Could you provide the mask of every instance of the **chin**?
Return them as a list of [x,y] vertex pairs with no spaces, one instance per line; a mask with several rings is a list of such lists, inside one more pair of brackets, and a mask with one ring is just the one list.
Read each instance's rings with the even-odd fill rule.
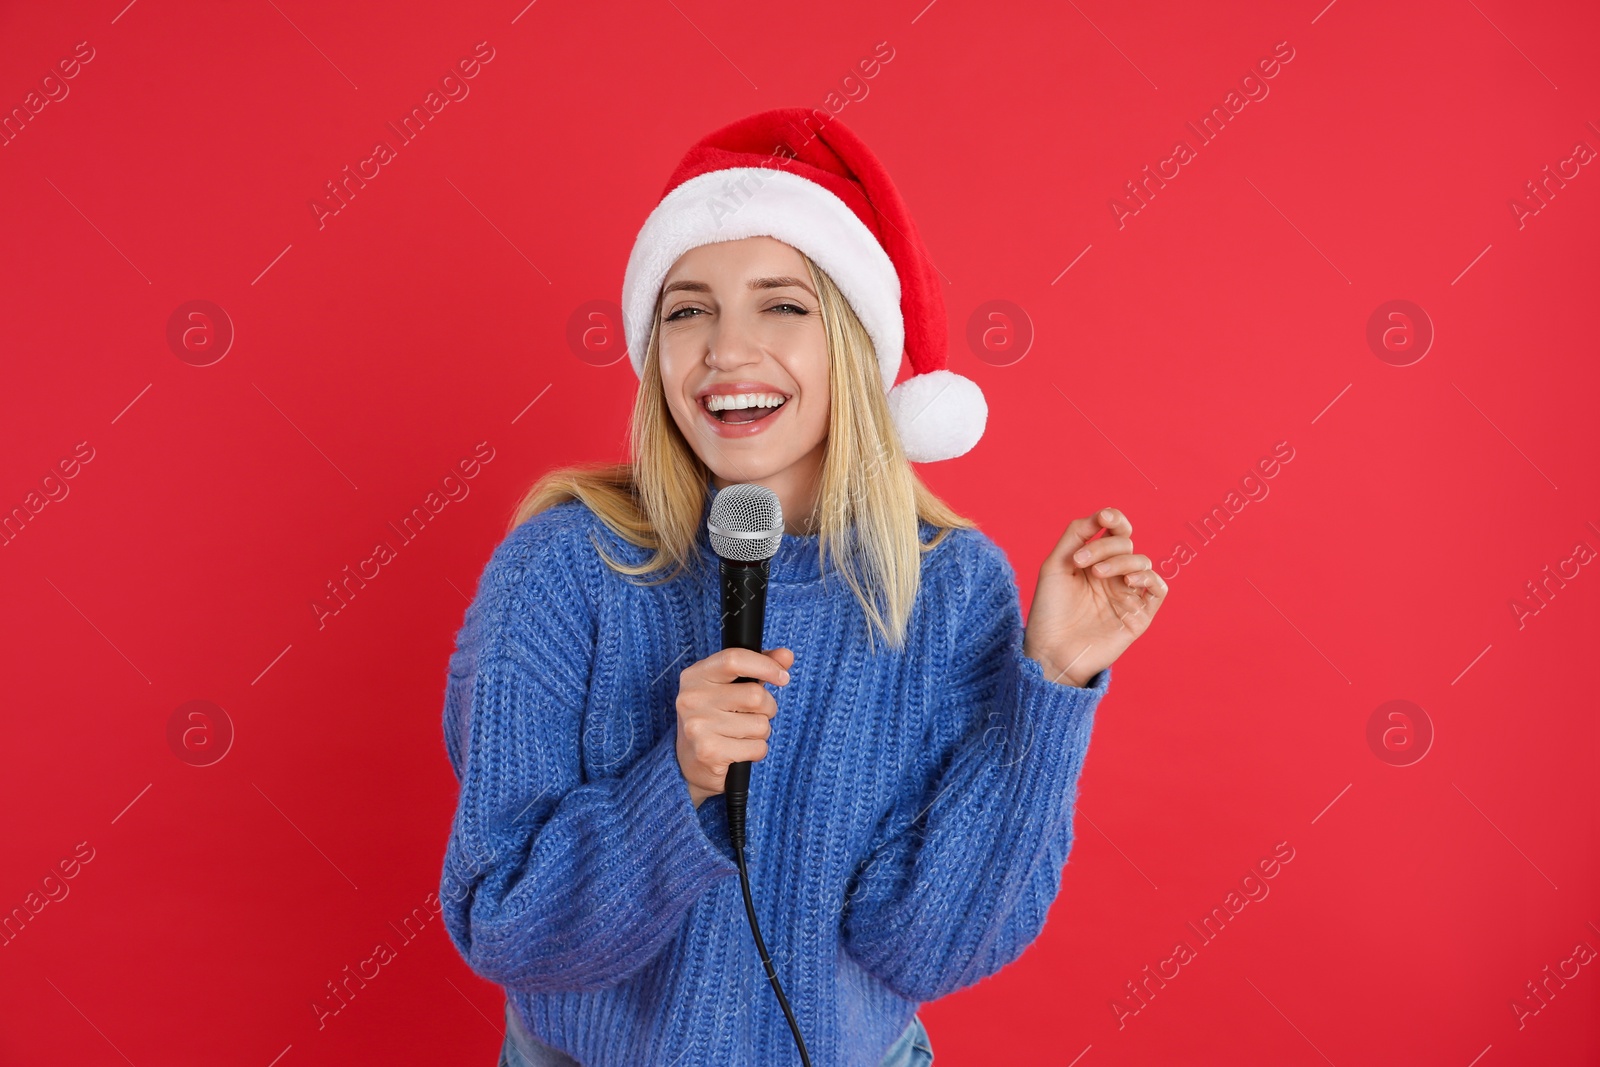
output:
[[[724,449],[724,454],[711,453],[711,457],[701,456],[702,460],[713,473],[729,483],[758,482],[774,476],[791,466],[793,461],[773,456],[765,450],[747,456],[735,449]],[[730,462],[730,458],[738,461],[737,468]]]
[[724,438],[711,432],[700,422],[698,410],[689,415],[694,420],[686,430],[680,420],[679,429],[705,467],[722,480],[730,484],[764,481],[799,463],[827,439],[825,434],[809,447],[795,441],[789,427],[773,427],[780,432],[757,435],[746,438]]

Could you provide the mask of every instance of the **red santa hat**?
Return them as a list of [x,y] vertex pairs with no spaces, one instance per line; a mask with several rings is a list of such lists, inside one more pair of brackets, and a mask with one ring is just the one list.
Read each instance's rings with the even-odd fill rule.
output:
[[[781,240],[809,256],[836,284],[871,337],[891,411],[905,454],[915,463],[959,457],[976,445],[985,427],[988,406],[977,383],[947,369],[947,320],[939,279],[906,207],[883,165],[856,134],[826,112],[796,107],[757,113],[713,131],[690,148],[668,180],[663,197],[642,226],[627,262],[622,298],[625,337],[633,368],[641,375],[658,296],[668,270],[683,253],[698,246],[762,235]],[[913,375],[895,385],[903,355],[909,359]]]

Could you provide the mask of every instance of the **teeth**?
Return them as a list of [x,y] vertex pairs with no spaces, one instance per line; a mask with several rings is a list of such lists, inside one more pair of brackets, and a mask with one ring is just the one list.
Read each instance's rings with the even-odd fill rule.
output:
[[774,408],[782,405],[786,400],[781,394],[765,393],[748,393],[724,395],[711,394],[706,397],[707,410],[715,411],[756,407],[769,407]]

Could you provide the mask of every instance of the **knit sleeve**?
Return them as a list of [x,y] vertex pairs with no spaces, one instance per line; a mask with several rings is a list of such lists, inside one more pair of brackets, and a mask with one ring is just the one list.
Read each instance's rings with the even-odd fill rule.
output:
[[979,981],[1017,958],[1041,932],[1073,840],[1072,813],[1096,707],[1110,684],[1109,666],[1081,688],[1047,679],[1038,662],[1022,653],[1023,624],[1014,572],[1000,549],[984,535],[974,535],[963,593],[944,601],[956,627],[945,695],[937,709],[926,773],[906,789],[880,825],[876,842],[848,884],[841,922],[843,947],[859,964],[900,995],[917,1002],[933,1000]]
[[595,561],[587,541],[565,510],[546,519],[543,512],[507,537],[487,566],[450,661],[444,716],[446,748],[461,788],[444,858],[440,895],[445,925],[458,951],[476,973],[503,986],[536,993],[597,990],[616,984],[653,960],[677,933],[691,904],[712,884],[738,870],[706,837],[677,761],[674,729],[669,729],[631,764],[608,777],[584,780],[579,738],[598,625],[584,570]]

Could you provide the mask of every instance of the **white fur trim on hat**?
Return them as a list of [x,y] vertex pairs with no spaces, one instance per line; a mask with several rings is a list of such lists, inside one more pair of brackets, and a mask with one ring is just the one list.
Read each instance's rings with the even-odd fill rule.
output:
[[657,297],[669,269],[683,253],[701,245],[771,235],[805,253],[827,273],[850,304],[872,340],[886,392],[892,388],[904,350],[904,325],[900,309],[901,283],[890,257],[869,229],[839,197],[821,185],[785,171],[763,167],[735,167],[703,173],[674,187],[649,215],[636,238],[625,272],[621,305],[627,346],[636,374],[642,375]]
[[893,387],[888,396],[889,407],[907,457],[914,462],[933,462],[957,457],[969,451],[983,435],[988,411],[983,393],[974,381],[948,370],[940,369],[913,376]]

